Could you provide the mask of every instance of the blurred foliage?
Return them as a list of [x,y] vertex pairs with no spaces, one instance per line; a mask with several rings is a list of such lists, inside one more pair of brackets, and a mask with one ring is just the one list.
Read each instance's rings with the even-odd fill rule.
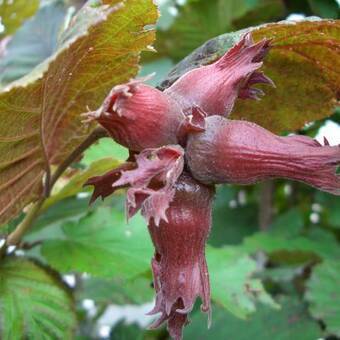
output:
[[[82,159],[78,159],[57,183],[41,214],[18,248],[0,262],[0,337],[4,339],[73,339],[166,340],[168,336],[165,330],[147,331],[138,324],[122,320],[114,325],[103,317],[109,306],[142,305],[152,301],[154,294],[150,264],[153,250],[144,221],[139,215],[127,223],[124,216],[124,198],[118,194],[89,206],[89,190],[82,187],[88,177],[101,174],[128,158],[128,151],[108,138],[104,138],[86,150]],[[192,321],[184,333],[184,339],[287,340],[340,339],[340,298],[338,290],[340,283],[340,231],[339,198],[317,191],[302,184],[282,180],[274,182],[273,221],[259,231],[259,210],[264,208],[260,198],[260,185],[250,187],[218,186],[213,216],[213,225],[207,249],[207,259],[210,271],[213,306],[213,321],[211,329],[207,331],[207,317],[199,311],[198,304],[192,314]],[[240,33],[229,33],[254,25],[281,20],[293,13],[319,16],[332,19],[339,17],[339,7],[335,0],[211,0],[162,0],[160,5],[161,17],[157,25],[157,53],[144,52],[140,77],[157,72],[149,82],[152,86],[160,84],[175,63],[216,35],[224,34],[224,51],[239,38]],[[11,28],[12,39],[7,46],[7,55],[0,59],[1,83],[6,83],[28,73],[39,63],[54,53],[58,45],[80,30],[82,26],[72,26],[72,18],[83,1],[73,0],[63,1],[43,1],[36,15],[29,19],[35,12],[26,3],[25,10],[13,21],[10,14],[4,15],[0,5],[0,15],[4,24]],[[314,137],[324,123],[324,119],[304,128],[298,132]],[[203,56],[206,63],[216,60],[216,45],[206,44]],[[200,63],[200,59],[194,60],[189,58],[174,69],[179,73]],[[22,219],[24,213],[7,224],[1,232],[11,231]],[[305,61],[294,66],[294,72],[306,73]],[[303,113],[287,109],[282,116],[300,115],[304,119]],[[329,119],[340,124],[340,113],[338,109]],[[272,116],[272,125],[281,123],[278,116]],[[110,77],[114,70],[104,69],[105,77]],[[302,78],[308,91],[313,84]],[[292,88],[287,96],[299,90],[300,85]],[[322,77],[318,72],[313,79],[314,83]],[[93,303],[92,308],[86,307],[85,301]],[[325,66],[336,67],[335,60]],[[152,317],[145,317],[144,321],[151,323]],[[110,329],[103,336],[102,327]],[[79,121],[69,128],[77,129]],[[70,30],[62,33],[63,29],[70,25]],[[59,99],[59,89],[53,94]],[[319,95],[309,100],[321,100]],[[309,120],[322,117],[311,115]],[[105,2],[113,4],[119,1],[111,0]],[[131,67],[136,71],[136,62]]]
[[35,13],[39,7],[39,0],[29,0],[31,1],[23,0],[2,0],[0,3],[0,15],[1,21],[0,21],[3,26],[3,33],[0,29],[0,39],[6,36],[12,35],[24,21],[30,17],[35,14]]
[[200,314],[195,315],[192,322],[184,332],[184,336],[188,339],[202,340],[209,339],[226,339],[249,340],[249,339],[268,340],[276,339],[281,340],[303,340],[316,339],[320,337],[321,333],[317,325],[308,315],[304,304],[295,298],[281,298],[279,301],[281,305],[281,309],[275,312],[267,307],[259,307],[257,312],[250,318],[246,320],[242,320],[227,313],[219,307],[214,307],[214,320],[211,329],[207,330]]
[[12,38],[8,44],[6,54],[0,61],[0,84],[5,85],[27,74],[36,66],[52,55],[57,46],[58,35],[62,29],[65,22],[66,10],[63,2],[55,1],[50,4],[42,7],[34,17],[23,24]]
[[340,313],[340,293],[338,288],[340,285],[340,267],[339,260],[335,261],[331,260],[327,261],[316,267],[307,285],[306,299],[310,304],[310,311],[312,316],[319,320],[322,320],[326,326],[328,334],[334,335],[340,337],[340,321],[339,317]]
[[281,0],[257,0],[253,1],[245,0],[213,0],[209,1],[199,0],[188,0],[184,6],[175,6],[178,10],[178,14],[174,22],[169,29],[165,31],[160,29],[157,36],[157,40],[156,49],[162,54],[169,56],[177,61],[185,57],[196,48],[208,40],[227,31],[236,30],[241,27],[246,27],[278,19],[284,15],[284,7]]

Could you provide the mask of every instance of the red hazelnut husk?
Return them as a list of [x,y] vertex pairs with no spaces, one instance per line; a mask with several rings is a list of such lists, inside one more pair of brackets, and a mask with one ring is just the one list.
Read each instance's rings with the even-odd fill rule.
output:
[[93,185],[95,188],[91,199],[91,203],[99,197],[103,198],[111,194],[116,190],[122,188],[128,188],[126,203],[127,217],[130,218],[140,210],[145,219],[148,221],[152,218],[157,226],[163,218],[167,222],[166,211],[175,194],[175,190],[174,185],[181,174],[184,166],[184,151],[180,145],[170,145],[158,148],[145,149],[139,154],[135,156],[135,162],[127,162],[115,169],[103,175],[90,178],[85,185]]
[[188,323],[188,314],[193,308],[196,298],[200,296],[202,303],[201,310],[210,314],[210,290],[208,270],[205,257],[205,245],[211,226],[211,218],[212,204],[214,192],[213,188],[201,184],[184,172],[175,185],[175,193],[174,198],[166,212],[167,221],[162,220],[158,226],[151,219],[148,226],[155,249],[155,254],[152,260],[152,265],[156,295],[155,307],[149,314],[161,313],[160,317],[150,328],[155,328],[167,321],[169,333],[174,339],[178,340],[182,338],[182,328]]
[[213,184],[221,183],[250,184],[272,178],[283,178],[301,181],[319,189],[340,196],[340,176],[336,174],[336,169],[340,162],[340,146],[322,145],[312,138],[305,136],[292,136],[284,137],[278,136],[255,124],[245,121],[231,120],[218,116],[206,117],[206,131],[189,135],[186,151],[186,158],[192,175],[202,183]]
[[82,114],[86,117],[84,121],[88,122],[95,120],[106,129],[112,138],[118,143],[128,148],[132,151],[141,151],[146,148],[155,148],[166,145],[177,143],[177,132],[181,122],[184,117],[182,111],[177,102],[157,89],[142,83],[142,80],[132,80],[129,83],[115,86],[104,101],[102,105],[98,110]]
[[262,90],[252,87],[258,83],[268,84],[274,86],[274,83],[266,76],[258,70],[262,65],[262,61],[270,48],[270,41],[265,39],[255,44],[252,39],[251,34],[247,32],[239,42],[214,63],[194,69],[186,73],[167,89],[163,92],[178,102],[182,110],[186,114],[190,114],[193,107],[198,107],[207,115],[219,115],[228,116],[232,110],[235,102],[238,97],[244,99],[258,99],[264,94]]

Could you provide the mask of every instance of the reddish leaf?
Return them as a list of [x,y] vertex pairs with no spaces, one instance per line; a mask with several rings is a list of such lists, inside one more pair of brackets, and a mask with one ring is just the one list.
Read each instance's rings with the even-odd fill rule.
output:
[[143,28],[147,25],[155,23],[158,15],[156,7],[151,0],[130,0],[122,1],[112,0],[104,2],[110,5],[92,7],[88,6],[81,10],[61,39],[62,44],[56,54],[32,72],[0,93],[0,118],[1,122],[0,137],[0,223],[4,223],[19,212],[23,207],[34,200],[40,195],[44,173],[52,165],[60,162],[89,135],[93,127],[82,124],[80,114],[86,111],[86,107],[97,108],[114,85],[124,82],[135,76],[138,70],[139,52],[154,42],[154,31]]

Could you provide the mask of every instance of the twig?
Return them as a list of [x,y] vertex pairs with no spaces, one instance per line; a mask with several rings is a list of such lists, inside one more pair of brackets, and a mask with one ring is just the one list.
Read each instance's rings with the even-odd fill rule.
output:
[[42,198],[32,206],[22,222],[18,225],[14,231],[8,235],[6,242],[6,246],[16,245],[20,242],[23,236],[30,227],[33,222],[39,213],[41,207],[44,201],[44,198]]
[[50,186],[49,191],[50,191],[58,179],[69,166],[71,164],[90,146],[98,140],[103,137],[107,136],[107,131],[102,128],[96,128],[72,153],[61,163],[53,174],[50,181]]
[[264,230],[262,231],[268,230],[269,227],[272,222],[273,216],[273,204],[274,186],[274,182],[270,180],[263,182],[260,186],[260,191],[259,214],[259,222],[260,230]]

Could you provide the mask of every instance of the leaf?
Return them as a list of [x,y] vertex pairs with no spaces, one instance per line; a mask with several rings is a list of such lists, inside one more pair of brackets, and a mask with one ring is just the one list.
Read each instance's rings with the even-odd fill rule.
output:
[[324,193],[320,192],[317,192],[316,197],[316,202],[318,202],[322,207],[322,214],[330,225],[335,228],[340,229],[340,213],[339,209],[340,199],[339,197]]
[[0,40],[4,36],[13,34],[20,25],[28,18],[35,14],[35,13],[39,7],[39,0],[29,0],[31,1],[23,0],[2,0],[0,3],[0,15],[2,24],[6,27],[3,33],[0,33]]
[[6,49],[6,54],[0,61],[0,84],[7,84],[27,74],[37,65],[53,54],[57,46],[57,38],[65,19],[66,9],[63,3],[54,1],[49,5],[43,6],[34,17],[23,24],[9,42]]
[[291,238],[300,234],[304,226],[304,222],[303,217],[300,211],[296,208],[293,208],[277,216],[272,224],[270,228],[271,235],[275,234],[289,238]]
[[257,106],[249,101],[239,101],[232,118],[249,120],[275,132],[290,131],[302,128],[306,123],[330,116],[333,112],[339,95],[338,91],[340,87],[340,57],[340,23],[335,21],[320,20],[318,21],[305,21],[294,24],[289,23],[273,24],[254,31],[253,36],[256,41],[265,37],[273,40],[273,47],[265,61],[263,69],[264,73],[274,81],[276,88],[265,89],[266,95]]
[[282,16],[284,9],[282,2],[277,0],[257,0],[253,1],[241,0],[213,0],[207,1],[203,0],[187,1],[185,6],[178,7],[179,13],[171,27],[167,32],[159,31],[157,35],[157,40],[156,49],[162,54],[167,55],[177,61],[183,58],[206,41],[218,35],[229,31],[235,28],[234,22],[239,20],[238,26],[246,27],[240,23],[251,14],[252,20],[246,21],[245,25],[256,25]]
[[79,221],[79,223],[66,223],[63,227],[63,231],[65,235],[65,239],[53,240],[48,240],[43,243],[41,252],[51,266],[62,272],[76,271],[79,272],[86,272],[101,277],[119,277],[123,279],[128,279],[139,275],[149,270],[152,247],[143,218],[139,215],[130,222],[129,226],[126,225],[124,214],[123,212],[114,212],[107,208],[100,208],[93,213]]
[[217,247],[226,244],[237,244],[241,243],[244,237],[253,233],[258,230],[257,221],[257,207],[253,204],[248,204],[244,206],[237,206],[232,208],[228,206],[232,200],[236,204],[237,192],[236,187],[230,187],[222,186],[217,188],[213,211],[213,226],[208,240],[209,244]]
[[340,7],[338,2],[335,0],[308,0],[309,3],[311,8],[315,14],[321,17],[326,18],[330,18],[335,19],[339,18],[340,11]]
[[63,43],[50,59],[36,68],[28,75],[10,86],[0,94],[0,118],[2,122],[0,132],[0,224],[4,223],[19,212],[24,206],[33,201],[41,194],[43,177],[49,165],[59,163],[69,155],[71,151],[81,144],[95,127],[82,125],[80,114],[86,111],[88,105],[92,110],[99,106],[112,86],[126,81],[137,74],[138,69],[139,53],[154,41],[154,32],[144,27],[155,22],[157,18],[157,10],[152,0],[127,0],[122,3],[115,0],[111,0],[107,6],[85,6],[73,20],[71,25],[60,39]]
[[[283,235],[260,232],[244,239],[243,248],[245,251],[250,252],[264,251],[270,253],[284,252],[297,253],[313,254],[323,259],[331,258],[336,259],[340,259],[340,250],[337,243],[334,239],[331,242],[329,239],[325,240],[314,240],[304,236],[293,237],[283,234]],[[303,262],[307,261],[304,257]]]
[[113,279],[93,278],[86,279],[83,283],[81,292],[80,293],[80,299],[91,299],[100,304],[114,304],[118,305],[135,304],[143,304],[152,301],[154,295],[154,291],[152,287],[152,277],[150,271],[145,275],[141,275],[129,280],[125,280],[118,277]]
[[274,310],[264,306],[259,306],[258,311],[246,320],[242,320],[226,312],[222,309],[218,307],[213,308],[213,318],[212,327],[208,330],[203,316],[199,313],[193,316],[191,324],[184,330],[184,338],[188,339],[203,340],[207,339],[222,340],[228,339],[247,340],[253,339],[254,340],[292,340],[306,340],[317,339],[321,337],[321,333],[317,323],[312,320],[308,315],[305,307],[301,302],[296,299],[288,298],[283,298],[278,301],[281,306],[281,310]]
[[256,310],[255,302],[259,302],[275,308],[279,307],[271,297],[266,292],[260,280],[250,277],[256,272],[257,266],[256,262],[247,255],[241,252],[236,248],[219,248],[219,249],[207,247],[207,259],[211,282],[212,298],[215,302],[224,307],[233,314],[238,317],[243,319]]
[[311,277],[307,284],[307,289],[305,297],[310,302],[309,310],[313,317],[324,322],[326,325],[327,333],[336,336],[340,336],[340,321],[339,317],[340,313],[340,294],[339,290],[340,284],[340,265],[339,261],[326,260],[315,268],[314,269]]
[[114,327],[111,331],[110,338],[110,340],[127,340],[131,339],[138,340],[144,340],[145,336],[143,330],[137,323],[128,324],[125,320],[120,320]]
[[76,319],[74,303],[69,291],[56,274],[48,271],[40,265],[26,259],[14,257],[8,257],[0,262],[0,305],[1,339],[7,340],[16,339],[71,339],[75,329],[76,323]]
[[129,155],[128,149],[122,146],[115,142],[114,142],[112,138],[101,138],[97,143],[93,145],[85,151],[81,163],[87,166],[91,166],[92,163],[101,160],[101,159],[111,157],[121,162],[125,161]]
[[120,320],[111,330],[109,340],[156,340],[164,337],[164,329],[154,330],[146,330],[137,322],[132,323],[127,320]]
[[[252,31],[254,40],[258,41],[264,38],[272,39],[272,49],[266,58],[262,70],[276,83],[276,88],[263,87],[266,94],[261,101],[255,102],[251,100],[238,100],[230,118],[252,121],[276,133],[297,130],[303,127],[306,123],[327,117],[331,115],[336,104],[336,100],[339,95],[338,90],[340,86],[340,57],[340,25],[339,21],[311,19],[299,22],[281,22],[248,29]],[[210,63],[218,58],[236,42],[245,31],[239,31],[222,35],[207,42],[177,65],[162,84],[162,88],[167,87],[181,75],[194,67]]]
[[304,265],[286,265],[288,266],[284,266],[272,268],[267,268],[257,276],[263,280],[268,280],[268,279],[275,282],[280,282],[285,283],[285,285],[290,282],[297,277],[302,275],[303,274],[305,269],[306,269]]
[[[47,209],[51,206],[64,199],[68,197],[71,197],[82,191],[86,191],[84,185],[89,178],[102,175],[107,172],[117,167],[122,163],[114,159],[110,158],[106,158],[93,162],[86,170],[76,172],[62,188],[47,199],[44,203],[42,208],[43,210]],[[60,181],[65,181],[65,179],[61,177]],[[58,186],[58,181],[55,185]]]
[[[85,216],[89,209],[89,199],[79,199],[74,197],[70,197],[56,203],[41,213],[34,223],[32,227],[28,232],[29,234],[30,232],[34,233],[40,230],[51,226],[55,227],[62,224],[66,221],[73,220],[77,220],[81,217]],[[34,237],[38,237],[35,234]],[[49,235],[47,233],[47,238]]]

